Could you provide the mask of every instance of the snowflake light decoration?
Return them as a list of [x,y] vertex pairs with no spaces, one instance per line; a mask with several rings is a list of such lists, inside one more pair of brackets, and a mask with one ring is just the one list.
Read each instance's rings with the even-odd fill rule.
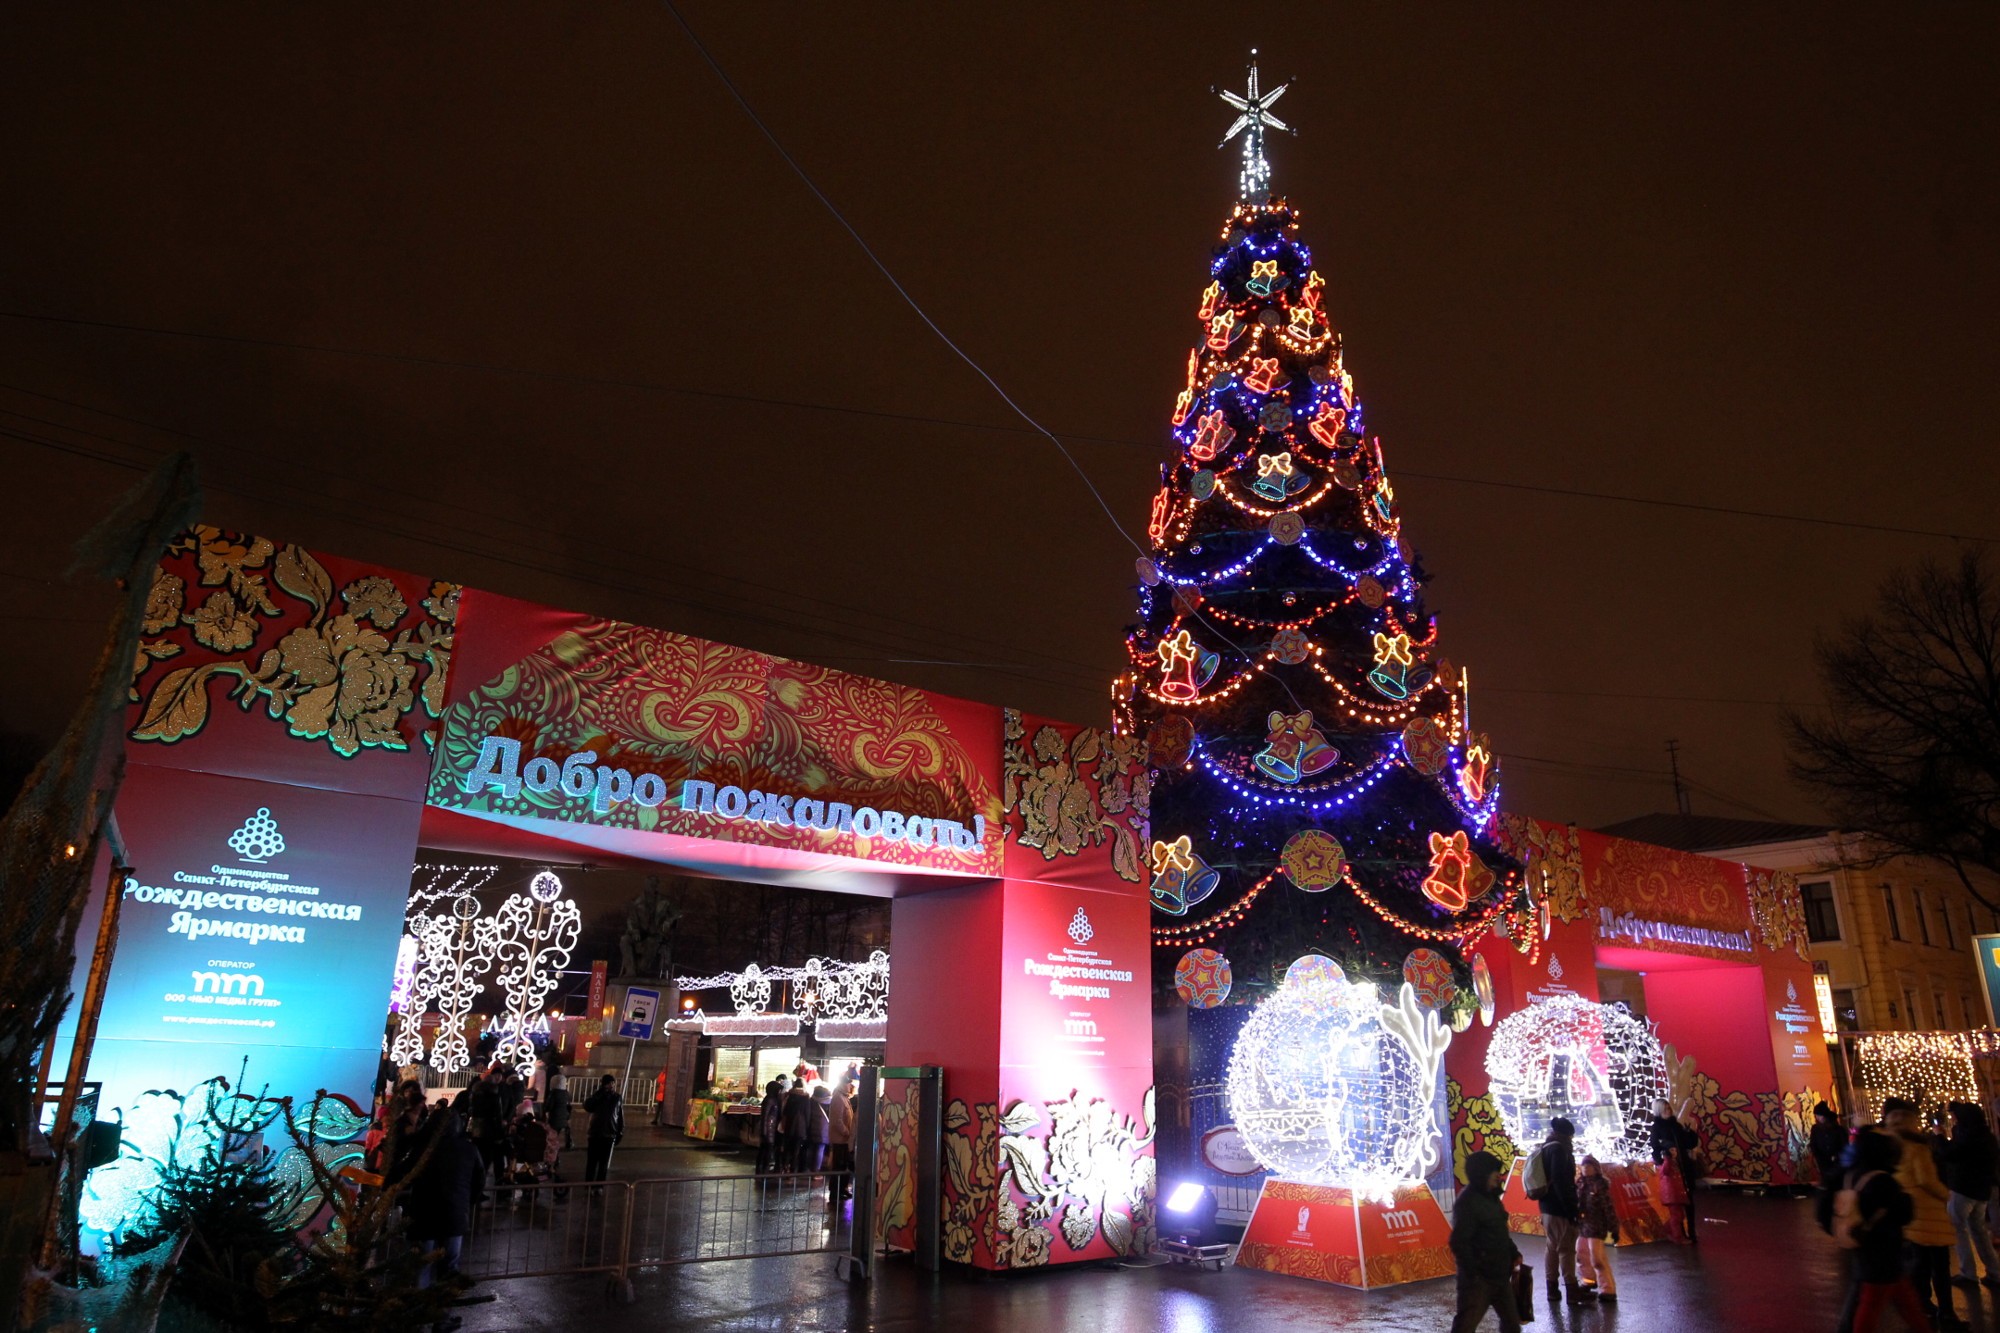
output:
[[[766,967],[753,962],[740,971],[708,976],[674,977],[674,985],[682,994],[728,988],[735,1013],[731,1018],[689,1010],[673,1020],[674,1026],[711,1033],[742,1035],[794,1035],[803,1027],[813,1027],[822,1040],[877,1041],[885,1039],[890,970],[888,953],[876,949],[865,961],[855,962],[813,957],[800,967]],[[790,983],[789,1014],[770,1013],[776,983]]]
[[545,871],[534,876],[527,894],[512,894],[493,917],[497,984],[506,997],[503,1025],[507,1033],[494,1052],[494,1060],[524,1065],[536,1058],[530,1027],[541,1014],[580,933],[580,913],[575,901],[561,897],[563,884],[555,874]]
[[1277,992],[1257,1006],[1232,1050],[1227,1082],[1232,1118],[1252,1156],[1281,1179],[1349,1188],[1371,1200],[1392,1201],[1398,1188],[1422,1179],[1438,1157],[1434,1106],[1443,1057],[1451,1036],[1436,1014],[1420,1005],[1410,984],[1400,986],[1396,1004],[1386,1004],[1375,984],[1350,982],[1330,959],[1311,954],[1292,964]]
[[1655,1100],[1669,1096],[1665,1053],[1650,1021],[1635,1018],[1623,1004],[1601,1004],[1575,996],[1558,996],[1535,1003],[1497,1022],[1485,1060],[1492,1091],[1508,1136],[1525,1151],[1546,1139],[1550,1120],[1561,1115],[1575,1124],[1578,1149],[1606,1163],[1622,1163],[1650,1155],[1651,1110]]

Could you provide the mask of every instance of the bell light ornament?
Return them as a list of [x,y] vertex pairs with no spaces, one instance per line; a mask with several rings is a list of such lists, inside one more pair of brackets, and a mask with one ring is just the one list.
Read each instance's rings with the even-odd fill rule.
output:
[[1551,1119],[1565,1116],[1575,1125],[1577,1149],[1610,1165],[1650,1157],[1650,1119],[1655,1101],[1670,1095],[1665,1053],[1651,1022],[1632,1015],[1623,1004],[1602,1004],[1574,996],[1556,996],[1509,1015],[1495,1024],[1486,1059],[1491,1089],[1508,1136],[1525,1150],[1545,1140]]
[[1435,1105],[1444,1052],[1452,1037],[1435,1012],[1422,1007],[1410,985],[1403,983],[1391,1005],[1372,982],[1348,982],[1337,963],[1309,954],[1292,965],[1275,994],[1258,1004],[1232,1050],[1227,1083],[1232,1120],[1254,1158],[1280,1179],[1352,1189],[1370,1201],[1391,1202],[1399,1188],[1422,1180],[1439,1158]]

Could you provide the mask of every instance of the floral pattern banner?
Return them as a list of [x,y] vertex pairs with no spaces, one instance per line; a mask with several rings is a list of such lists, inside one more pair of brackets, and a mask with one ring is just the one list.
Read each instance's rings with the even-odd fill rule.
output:
[[[997,874],[1003,833],[995,710],[908,687],[660,630],[612,621],[593,621],[565,632],[467,693],[449,709],[429,803],[477,814],[523,817],[740,842],[978,874]],[[625,774],[604,801],[557,783],[538,791],[527,781],[512,793],[472,779],[494,739],[517,745],[520,774],[545,759],[544,773],[574,762],[586,774]],[[897,837],[832,820],[834,806],[881,811],[912,822],[951,821],[967,832],[958,844],[943,836]],[[663,783],[650,804],[631,797],[642,774]],[[686,781],[712,785],[712,805],[697,804],[683,794]],[[818,827],[790,817],[810,807]],[[749,806],[728,808],[729,788]]]
[[[1003,800],[1014,847],[1034,853],[1043,864],[1075,859],[1096,848],[1108,852],[1110,867],[1120,880],[1141,883],[1145,873],[1143,850],[1149,837],[1152,774],[1144,740],[1096,728],[1078,728],[1032,719],[1011,708],[1004,710]],[[1046,868],[1025,866],[1024,878],[1056,878]]]
[[338,580],[331,567],[347,565],[288,544],[202,525],[178,537],[153,575],[128,697],[136,707],[128,737],[139,744],[177,745],[205,733],[222,701],[234,701],[245,713],[258,710],[293,737],[346,760],[370,750],[403,751],[434,742],[433,720],[441,717],[454,639],[459,588],[377,570]]
[[1156,1240],[1154,1093],[1147,1090],[1139,1119],[1123,1116],[1107,1100],[1074,1096],[1040,1104],[1016,1100],[1002,1113],[995,1102],[950,1101],[945,1114],[943,1250],[945,1259],[999,1269],[1047,1266],[1061,1249],[1065,1258],[1143,1256]]

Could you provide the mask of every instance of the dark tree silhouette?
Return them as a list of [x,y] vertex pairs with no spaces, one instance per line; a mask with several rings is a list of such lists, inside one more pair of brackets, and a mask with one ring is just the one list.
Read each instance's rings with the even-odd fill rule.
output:
[[1952,866],[1973,896],[1991,909],[2000,905],[1965,873],[1972,866],[2000,873],[2000,580],[1984,553],[1966,552],[1956,561],[1926,560],[1887,578],[1873,610],[1818,640],[1815,653],[1826,701],[1821,711],[1787,717],[1792,773],[1844,830],[1871,836],[1883,857],[1902,854],[1936,857]]

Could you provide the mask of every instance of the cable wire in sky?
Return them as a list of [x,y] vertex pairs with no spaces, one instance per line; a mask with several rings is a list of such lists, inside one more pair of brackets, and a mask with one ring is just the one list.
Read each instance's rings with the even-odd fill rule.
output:
[[978,362],[950,338],[921,306],[835,204],[823,192],[762,119],[671,1],[661,1],[731,97],[791,170],[842,227],[878,271],[932,332],[994,391],[1011,410],[1038,433],[1052,442],[1095,498],[1116,531],[1143,558],[1148,552],[1129,534],[1120,519],[1062,440],[1021,407]]

